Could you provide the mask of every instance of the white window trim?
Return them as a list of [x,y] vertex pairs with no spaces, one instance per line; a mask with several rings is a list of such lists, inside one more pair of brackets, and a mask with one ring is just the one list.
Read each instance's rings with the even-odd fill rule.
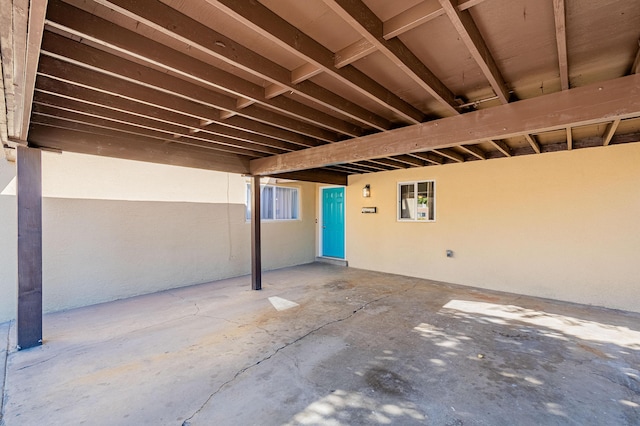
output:
[[[294,219],[268,219],[260,218],[261,222],[294,222],[302,220],[302,201],[301,196],[302,192],[301,187],[295,186],[291,186],[272,184],[260,184],[261,191],[266,187],[276,187],[293,189],[297,190],[298,196],[298,217]],[[246,200],[245,207],[245,222],[249,223],[252,220],[247,215],[251,201],[251,183],[246,181],[246,187],[249,199]],[[261,193],[261,201],[262,199],[262,191]],[[275,205],[274,207],[274,214],[275,212]],[[275,197],[274,202],[275,204]],[[262,215],[262,209],[261,212]]]
[[[397,194],[396,207],[396,216],[397,222],[422,223],[432,223],[436,222],[437,216],[437,194],[437,187],[435,179],[423,179],[425,180],[420,180],[401,182],[397,182],[396,189]],[[417,194],[417,187],[418,183],[423,183],[425,182],[432,182],[434,195],[433,199],[434,215],[434,219],[419,220],[417,217],[414,219],[401,218],[400,206],[401,204],[401,186],[406,185],[413,184],[415,194]],[[416,198],[416,207],[417,205],[417,196]]]

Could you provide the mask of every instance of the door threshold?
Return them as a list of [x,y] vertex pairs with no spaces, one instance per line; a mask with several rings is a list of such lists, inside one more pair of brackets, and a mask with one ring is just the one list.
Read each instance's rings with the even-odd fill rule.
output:
[[338,266],[341,266],[348,267],[348,261],[344,259],[329,257],[322,256],[320,257],[316,257],[315,260],[317,262],[330,264]]

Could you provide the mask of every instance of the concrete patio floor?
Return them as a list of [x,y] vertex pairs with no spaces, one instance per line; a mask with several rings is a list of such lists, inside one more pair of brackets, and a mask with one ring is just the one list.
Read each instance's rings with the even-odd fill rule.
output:
[[0,324],[2,342],[1,365],[5,365],[2,425],[346,425],[421,424],[444,425],[640,425],[640,314],[636,314],[449,285],[424,280],[317,263],[265,273],[262,292],[250,291],[248,276],[169,291],[44,316],[45,345],[16,353],[14,324]]

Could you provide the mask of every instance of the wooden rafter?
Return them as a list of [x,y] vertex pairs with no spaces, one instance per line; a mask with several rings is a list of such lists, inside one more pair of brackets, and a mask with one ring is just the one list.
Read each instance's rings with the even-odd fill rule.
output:
[[505,104],[509,102],[509,91],[505,81],[489,49],[486,44],[469,11],[461,11],[456,7],[455,0],[439,0],[442,7],[474,59],[479,66],[501,102]]
[[396,155],[477,143],[491,139],[503,139],[519,135],[563,129],[570,125],[579,126],[601,123],[609,117],[620,119],[640,116],[640,75],[633,75],[609,81],[590,85],[474,112],[458,116],[446,118],[388,132],[357,138],[323,147],[317,147],[271,157],[252,160],[251,165],[252,173],[261,174],[317,167],[333,163]]
[[342,49],[334,54],[334,64],[336,68],[341,68],[369,55],[377,50],[375,46],[370,42],[363,38]]
[[[200,119],[131,100],[117,97],[111,94],[97,91],[40,75],[35,101],[60,108],[69,108],[77,110],[95,111],[96,115],[104,115],[107,119],[112,118],[112,114],[123,113],[129,116],[138,117],[185,128],[189,130],[199,129],[202,134],[209,134],[253,143],[270,147],[280,148],[289,151],[302,147],[319,146],[310,139],[294,140],[288,141],[249,132],[245,129],[229,126],[225,126],[214,123],[200,130]],[[156,128],[161,127],[152,123],[149,127]],[[173,133],[181,134],[177,131]]]
[[34,92],[36,76],[40,54],[40,50],[47,8],[47,0],[35,1],[31,0],[29,6],[28,30],[26,44],[26,53],[23,82],[21,89],[22,108],[22,115],[19,119],[19,125],[16,129],[20,140],[26,141],[28,134],[32,103]]
[[630,72],[630,74],[636,74],[640,73],[640,40],[638,40],[638,45],[639,47],[635,57],[635,59],[632,65]]
[[14,124],[15,101],[14,88],[14,81],[13,72],[14,68],[13,59],[13,26],[12,22],[13,16],[13,4],[12,0],[0,0],[0,58],[2,75],[0,77],[2,80],[2,89],[0,105],[4,105],[5,114],[0,119],[0,123],[4,123],[6,136],[2,141],[3,144],[7,142],[9,136],[15,137]]
[[377,171],[386,171],[391,170],[396,168],[385,165],[383,165],[376,163],[375,163],[368,161],[361,161],[353,164],[361,165],[367,167],[368,167]]
[[608,124],[603,136],[603,145],[605,146],[609,145],[622,119],[618,118],[617,117],[614,121]]
[[121,58],[75,42],[52,33],[48,33],[43,43],[43,54],[64,61],[95,71],[163,92],[173,96],[177,96],[222,110],[232,111],[237,115],[253,119],[260,122],[329,142],[334,142],[339,139],[335,133],[266,109],[253,107],[237,108],[237,101],[233,98],[220,93],[180,79],[159,71],[133,63]]
[[421,159],[431,164],[438,165],[444,164],[445,160],[440,156],[434,154],[430,152],[426,153],[422,153],[418,152],[416,153],[412,153],[406,154]]
[[464,162],[464,156],[450,149],[442,148],[440,149],[434,149],[433,151],[438,154],[442,156],[454,161],[460,163]]
[[573,148],[573,142],[572,129],[571,127],[567,127],[566,130],[567,150],[572,150]]
[[192,144],[196,146],[209,147],[215,150],[253,157],[258,157],[293,151],[256,144],[243,143],[238,140],[219,135],[213,135],[205,132],[191,133],[185,128],[165,123],[158,122],[140,117],[133,117],[127,114],[116,111],[103,111],[98,107],[86,105],[87,108],[81,108],[63,107],[42,103],[36,100],[34,104],[34,120],[39,123],[52,124],[50,120],[43,121],[41,117],[57,118],[76,123],[84,124],[129,133],[161,139],[166,139],[178,135],[183,139],[174,139],[186,144]]
[[460,148],[477,158],[481,160],[486,160],[486,153],[480,148],[476,146],[472,145],[460,145],[459,148]]
[[318,145],[313,139],[290,131],[271,126],[241,117],[235,117],[225,120],[219,118],[217,109],[176,96],[171,96],[162,92],[113,77],[91,71],[72,64],[62,62],[43,56],[41,60],[39,73],[44,76],[118,97],[122,99],[126,99],[204,120],[210,120],[224,126],[233,127],[242,130],[246,130],[270,137],[304,145]]
[[[151,66],[160,67],[165,70],[178,75],[183,79],[199,84],[203,84],[237,97],[235,108],[227,110],[235,114],[235,109],[243,109],[257,102],[278,112],[309,123],[316,126],[320,126],[346,135],[355,136],[362,132],[362,129],[286,97],[267,98],[262,87],[242,79],[230,73],[218,69],[185,54],[169,48],[157,42],[125,29],[66,4],[53,1],[49,11],[47,25],[57,31],[67,33],[71,36],[89,41],[111,51],[116,51],[128,58],[145,61]],[[74,43],[74,48],[82,48]]]
[[505,156],[507,157],[511,157],[513,155],[508,145],[502,141],[495,140],[489,139],[488,142],[490,143],[499,151]]
[[361,0],[323,0],[326,4],[378,50],[388,58],[399,70],[403,72],[423,89],[442,104],[450,114],[458,115],[457,105],[454,94],[397,38],[387,40],[382,36],[383,23]]
[[383,37],[388,40],[398,36],[410,30],[426,23],[445,13],[438,0],[426,0],[412,7],[384,22],[383,27]]
[[425,165],[425,161],[421,159],[412,156],[406,155],[401,155],[392,157],[390,158],[394,160],[401,162],[413,167],[421,167]]
[[556,39],[558,56],[561,85],[562,90],[566,90],[569,89],[568,62],[566,29],[565,8],[565,0],[553,0]]
[[248,158],[229,154],[224,154],[208,149],[182,145],[177,143],[164,143],[155,139],[129,135],[121,137],[110,136],[34,124],[30,130],[29,140],[34,146],[58,149],[65,151],[96,155],[103,155],[120,158],[152,162],[244,174],[248,173]]
[[424,114],[360,71],[352,67],[344,67],[339,69],[334,66],[334,53],[308,36],[258,2],[230,0],[206,0],[211,4],[245,25],[257,32],[262,36],[295,55],[302,58],[358,92],[402,117],[409,123],[418,123],[424,121]]
[[533,135],[527,134],[522,135],[524,136],[526,140],[534,151],[536,153],[541,153],[541,147],[539,143],[535,138]]
[[369,164],[370,163],[378,164],[383,166],[387,166],[392,169],[402,169],[410,167],[410,165],[400,161],[394,160],[390,158],[373,158],[368,160]]
[[387,130],[390,125],[387,120],[309,81],[305,81],[297,84],[291,83],[291,71],[237,43],[225,36],[174,10],[157,0],[149,0],[143,3],[130,2],[125,0],[94,0],[101,4],[148,26],[189,46],[265,80],[287,89],[319,104],[338,111],[348,117],[371,126],[380,130]]
[[10,130],[10,136],[18,140],[25,141],[20,136],[24,114],[24,89],[26,70],[26,58],[27,40],[28,18],[29,0],[13,0],[12,17],[12,56],[13,70],[12,70],[14,90],[15,107],[13,119],[13,129]]
[[[391,18],[383,23],[383,38],[386,40],[396,37],[410,30],[426,23],[445,13],[437,0],[426,0],[411,8]],[[364,38],[362,38],[351,45],[335,53],[335,66],[339,68],[354,62],[378,50],[375,45]],[[468,0],[461,2],[458,6],[458,10],[465,10],[480,3],[485,0]]]

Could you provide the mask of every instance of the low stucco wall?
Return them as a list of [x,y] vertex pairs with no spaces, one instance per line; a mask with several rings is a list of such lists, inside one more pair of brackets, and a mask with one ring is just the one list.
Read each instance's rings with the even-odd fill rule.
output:
[[17,268],[16,256],[17,252],[17,234],[16,197],[11,195],[3,194],[3,189],[10,185],[16,174],[16,167],[15,163],[0,159],[0,322],[15,318],[16,292]]
[[[43,310],[50,312],[250,273],[250,224],[245,219],[246,178],[237,175],[81,155],[43,153]],[[315,257],[315,238],[316,184],[295,182],[286,184],[300,188],[301,220],[278,222],[264,221],[262,225],[263,268],[267,270],[312,262]],[[15,164],[2,161],[0,197],[0,237],[3,241],[0,251],[0,322],[15,318],[17,277],[16,272],[16,206],[14,186]]]
[[[352,267],[426,278],[446,282],[634,311],[640,310],[640,144],[623,145],[430,167],[355,176],[349,178],[347,217],[347,259]],[[401,223],[396,220],[397,182],[432,179],[436,180],[436,223]],[[371,184],[371,198],[363,199],[360,192],[365,184]],[[363,206],[378,206],[378,214],[361,214]],[[447,248],[455,252],[452,258],[445,257]]]

